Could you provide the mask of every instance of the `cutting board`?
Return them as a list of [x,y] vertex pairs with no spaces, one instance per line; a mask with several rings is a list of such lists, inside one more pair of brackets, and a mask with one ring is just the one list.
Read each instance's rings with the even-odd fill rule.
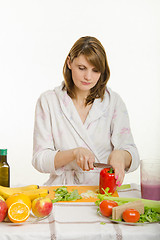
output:
[[[98,186],[66,186],[68,191],[69,191],[69,192],[77,189],[79,194],[84,193],[85,193],[89,190],[94,191],[92,192],[97,193],[99,188]],[[55,195],[54,189],[55,190],[60,187],[62,186],[43,186],[39,188],[45,188],[49,190],[49,194],[46,196],[52,199],[54,199]],[[75,201],[74,202],[94,202],[99,199],[96,198],[98,197],[91,197],[87,198],[83,198]],[[117,192],[116,190],[112,196],[115,197],[119,197],[118,193]],[[69,202],[68,200],[67,202]],[[74,201],[70,201],[72,202]]]

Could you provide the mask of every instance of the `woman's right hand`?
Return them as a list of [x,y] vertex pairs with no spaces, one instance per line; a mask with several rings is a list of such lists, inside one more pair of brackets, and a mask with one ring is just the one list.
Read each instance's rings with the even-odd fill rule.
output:
[[74,156],[78,166],[83,170],[86,171],[93,170],[94,168],[93,164],[95,161],[95,157],[93,153],[88,149],[86,148],[81,147],[74,149]]

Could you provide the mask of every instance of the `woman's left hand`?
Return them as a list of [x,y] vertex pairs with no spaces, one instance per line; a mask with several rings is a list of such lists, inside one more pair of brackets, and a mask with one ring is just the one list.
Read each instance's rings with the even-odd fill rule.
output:
[[118,186],[122,186],[121,185],[124,179],[125,175],[125,168],[129,167],[131,163],[131,157],[130,153],[124,150],[116,150],[112,151],[108,158],[108,162],[113,168],[115,173],[116,183]]

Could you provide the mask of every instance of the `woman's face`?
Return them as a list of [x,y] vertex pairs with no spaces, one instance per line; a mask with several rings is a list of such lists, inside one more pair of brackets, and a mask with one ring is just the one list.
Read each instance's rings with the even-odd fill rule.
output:
[[68,58],[68,63],[67,61],[68,66],[72,73],[72,78],[75,86],[75,90],[82,91],[86,91],[84,92],[89,93],[90,89],[94,87],[97,83],[100,77],[101,73],[97,71],[97,69],[92,65],[88,62],[85,56],[81,54],[81,55],[73,60],[73,62],[70,61],[70,58]]

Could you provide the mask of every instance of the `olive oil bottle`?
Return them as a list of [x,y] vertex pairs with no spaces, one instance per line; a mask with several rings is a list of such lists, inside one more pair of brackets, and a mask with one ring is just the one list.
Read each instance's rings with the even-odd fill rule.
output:
[[0,184],[1,186],[10,187],[10,167],[8,163],[7,162],[7,149],[0,149]]

